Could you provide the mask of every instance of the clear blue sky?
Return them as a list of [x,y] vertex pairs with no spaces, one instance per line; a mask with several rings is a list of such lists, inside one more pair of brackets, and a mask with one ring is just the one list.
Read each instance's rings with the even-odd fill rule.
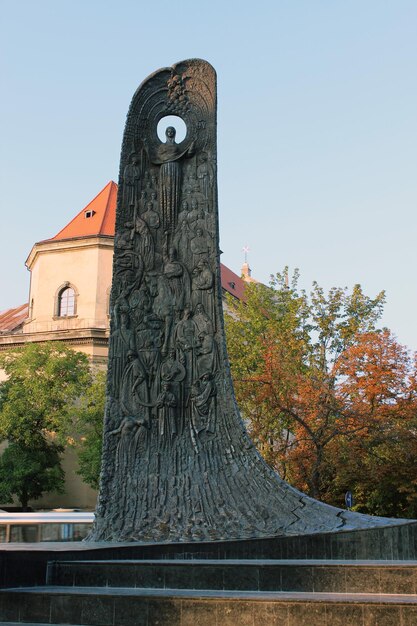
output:
[[250,248],[249,259],[254,276],[264,281],[285,265],[299,267],[306,289],[314,279],[326,288],[360,283],[370,296],[386,288],[388,301],[383,322],[396,333],[400,341],[417,350],[417,245],[417,0],[274,0],[252,3],[234,0],[142,2],[138,0],[0,0],[1,128],[1,222],[2,226],[0,310],[26,302],[30,277],[23,264],[34,242],[55,235],[110,179],[117,180],[121,139],[129,103],[138,84],[154,70],[191,57],[206,58],[218,72],[218,149],[220,229],[224,263],[239,273],[246,243]]

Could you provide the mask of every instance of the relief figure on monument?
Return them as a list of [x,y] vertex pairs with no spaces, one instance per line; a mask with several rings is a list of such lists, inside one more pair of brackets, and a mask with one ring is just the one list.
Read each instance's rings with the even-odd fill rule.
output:
[[184,194],[188,197],[197,201],[197,203],[204,205],[205,203],[205,199],[203,194],[201,191],[199,181],[196,174],[194,169],[189,172],[188,178],[184,187]]
[[135,288],[131,290],[128,300],[131,310],[132,328],[138,328],[142,323],[145,315],[151,310],[152,306],[151,299],[146,285],[142,283],[139,289]]
[[136,204],[135,203],[135,208],[136,212],[138,207],[139,207],[139,212],[142,213],[145,211],[146,204],[147,200],[147,192],[143,189],[140,194],[140,197],[138,205]]
[[159,145],[155,156],[151,157],[151,161],[155,164],[160,165],[159,182],[159,201],[163,230],[169,232],[173,232],[177,224],[180,197],[181,193],[181,180],[182,176],[181,165],[181,159],[192,156],[194,152],[194,140],[186,148],[180,151],[179,144],[175,143],[176,130],[172,125],[166,128],[166,142]]
[[171,296],[170,298],[174,310],[178,318],[180,312],[189,304],[191,287],[189,274],[185,264],[179,261],[176,248],[171,245],[168,250],[165,244],[163,258],[164,263],[163,268],[163,273],[167,281]]
[[165,357],[171,344],[171,334],[173,329],[174,315],[174,306],[170,288],[168,283],[168,279],[167,279],[164,274],[158,276],[157,283],[157,292],[153,303],[153,307],[156,314],[163,322],[163,342],[161,352]]
[[[198,230],[196,229],[200,229],[206,234],[207,234],[208,222],[207,215],[201,207],[199,207],[198,210],[197,214],[197,218],[194,224],[194,231]],[[209,242],[209,245],[211,245],[211,242]]]
[[183,407],[183,386],[182,384],[186,375],[186,371],[184,365],[176,357],[176,349],[171,349],[166,360],[161,364],[160,375],[161,381],[170,383],[172,391],[177,399],[178,407]]
[[149,199],[153,190],[152,187],[151,179],[148,177],[145,183],[145,186],[146,198]]
[[114,527],[120,529],[126,522],[127,517],[129,513],[128,508],[128,501],[132,491],[132,482],[136,465],[142,461],[147,449],[148,431],[147,423],[142,418],[138,418],[134,416],[125,416],[121,421],[119,426],[115,429],[108,432],[108,437],[118,436],[115,458],[114,477],[118,482],[119,488],[119,506],[118,513],[113,522]]
[[192,273],[192,304],[194,308],[199,304],[203,304],[204,310],[208,312],[208,315],[213,321],[215,318],[213,293],[214,277],[213,273],[210,269],[207,259],[203,259],[198,262]]
[[218,363],[217,348],[213,335],[201,330],[198,336],[198,344],[196,349],[197,371],[198,377],[201,377],[208,373],[213,373],[216,371]]
[[162,344],[162,323],[154,316],[145,316],[141,326],[136,332],[136,348],[141,368],[146,372],[145,378],[149,397],[153,398],[157,391],[157,374],[160,363],[160,352]]
[[149,200],[146,204],[146,211],[142,214],[142,218],[148,226],[152,234],[155,242],[156,231],[160,226],[160,218],[158,213],[154,209],[154,204],[152,200]]
[[117,446],[115,468],[115,472],[120,474],[121,484],[125,484],[126,480],[126,473],[131,473],[131,468],[136,458],[136,452],[141,439],[146,438],[146,424],[143,419],[132,416],[126,416],[121,421],[119,427],[109,432],[108,435],[111,436],[119,435],[119,440]]
[[177,434],[176,414],[177,400],[171,389],[171,384],[165,381],[161,383],[162,389],[156,401],[156,404],[158,416],[158,432],[161,437],[168,436],[172,437]]
[[[112,346],[113,360],[113,383],[112,388],[114,397],[119,398],[119,389],[121,384],[122,378],[128,359],[128,353],[134,349],[134,337],[133,332],[129,327],[129,316],[126,310],[121,310],[118,316],[116,316],[115,325],[116,323],[116,329],[113,334],[114,337]],[[117,317],[120,317],[118,322]]]
[[151,192],[150,201],[152,202],[153,208],[154,211],[158,212],[159,206],[157,196],[157,192],[158,191],[154,190]]
[[142,215],[142,218],[148,226],[154,243],[154,269],[160,270],[162,261],[162,256],[157,250],[161,248],[161,244],[163,240],[163,235],[160,216],[158,212],[158,207],[156,199],[157,195],[155,192],[152,192],[150,197],[155,196],[155,203],[153,199],[146,201],[145,211]]
[[214,213],[210,212],[205,215],[205,217],[206,227],[207,231],[213,240],[215,240],[216,236],[216,217]]
[[216,405],[216,386],[212,374],[206,373],[193,384],[191,392],[192,416],[192,427],[197,435],[204,430],[210,433],[215,433]]
[[176,353],[175,349],[171,349],[167,358],[162,364],[160,374],[163,381],[172,383],[178,383],[184,380],[185,376],[185,368],[183,364],[176,359]]
[[120,281],[119,288],[119,292],[117,296],[115,296],[115,300],[114,304],[111,308],[111,315],[115,322],[116,326],[121,312],[123,311],[130,314],[129,296],[133,288],[133,286],[129,281],[124,275]]
[[210,253],[210,249],[209,238],[206,233],[201,227],[197,227],[195,232],[195,236],[191,239],[190,244],[190,248],[193,255],[193,266],[198,266],[199,262],[204,259],[205,260],[209,257]]
[[189,205],[186,199],[181,202],[181,210],[178,219],[178,225],[173,240],[173,245],[178,251],[182,261],[188,265],[191,260],[191,257],[189,247],[189,242],[193,235],[188,220]]
[[197,199],[192,197],[191,202],[191,209],[189,210],[187,218],[190,230],[194,233],[196,229],[198,226],[198,221],[200,216],[199,211],[199,204]]
[[196,325],[191,316],[191,310],[185,307],[182,318],[177,324],[175,330],[174,341],[179,360],[183,365],[185,369],[185,403],[187,403],[189,391],[195,375],[196,369],[195,354],[195,350],[198,344],[198,330]]
[[130,236],[134,244],[136,254],[142,259],[144,268],[147,270],[152,270],[154,265],[155,249],[155,243],[146,221],[137,215],[135,210],[134,220],[133,223],[128,223],[127,226],[131,228],[131,234]]
[[209,317],[206,312],[203,303],[198,303],[195,308],[193,317],[194,323],[197,325],[198,337],[202,332],[212,336],[214,332],[213,323]]
[[124,202],[126,207],[132,208],[135,206],[137,197],[137,192],[140,179],[140,168],[138,164],[138,158],[135,152],[132,152],[129,158],[129,162],[125,167],[123,172],[124,192]]
[[132,416],[141,420],[144,424],[149,424],[149,410],[144,403],[149,403],[149,398],[145,371],[135,351],[129,350],[127,357],[127,364],[123,373],[120,391],[119,403],[124,416]]
[[120,281],[131,285],[135,284],[139,285],[141,281],[144,267],[142,257],[134,249],[131,234],[130,232],[125,230],[118,233],[115,237],[115,242],[114,246],[116,251],[114,265],[114,270]]
[[213,168],[208,159],[208,155],[203,152],[198,156],[197,178],[200,183],[200,187],[206,203],[206,208],[210,208],[210,199],[213,187],[214,181],[214,172]]

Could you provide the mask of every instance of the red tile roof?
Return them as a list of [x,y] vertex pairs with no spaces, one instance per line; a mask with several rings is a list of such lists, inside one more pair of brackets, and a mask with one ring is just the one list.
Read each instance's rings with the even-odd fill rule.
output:
[[0,313],[0,334],[5,333],[11,333],[17,329],[23,322],[28,316],[28,304],[24,304],[14,308],[9,309]]
[[223,264],[221,262],[220,266],[221,274],[221,278],[222,288],[232,295],[240,300],[244,297],[244,292],[246,284],[244,280]]
[[[117,198],[117,184],[111,180],[98,195],[81,211],[54,237],[47,241],[52,241],[84,237],[88,236],[101,235],[114,236],[115,232],[115,222]],[[221,263],[221,279],[223,289],[227,291],[240,300],[243,296],[245,284],[242,278]],[[86,212],[90,212],[91,216],[86,218]]]
[[83,209],[61,230],[52,238],[47,241],[59,240],[101,235],[114,236],[117,195],[117,184],[111,180],[88,205]]

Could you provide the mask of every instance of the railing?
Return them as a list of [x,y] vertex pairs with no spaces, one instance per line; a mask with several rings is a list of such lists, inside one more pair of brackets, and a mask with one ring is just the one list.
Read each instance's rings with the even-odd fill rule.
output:
[[92,526],[94,519],[94,513],[90,512],[68,512],[64,513],[56,512],[47,512],[43,513],[0,513],[0,543],[36,543],[42,541],[48,542],[53,541],[65,542],[70,541],[80,541],[85,538]]

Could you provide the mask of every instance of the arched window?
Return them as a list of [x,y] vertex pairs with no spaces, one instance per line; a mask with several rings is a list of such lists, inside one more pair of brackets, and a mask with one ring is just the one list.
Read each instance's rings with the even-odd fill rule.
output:
[[66,286],[58,292],[57,306],[57,317],[63,317],[74,316],[76,311],[76,303],[75,290],[70,286]]

